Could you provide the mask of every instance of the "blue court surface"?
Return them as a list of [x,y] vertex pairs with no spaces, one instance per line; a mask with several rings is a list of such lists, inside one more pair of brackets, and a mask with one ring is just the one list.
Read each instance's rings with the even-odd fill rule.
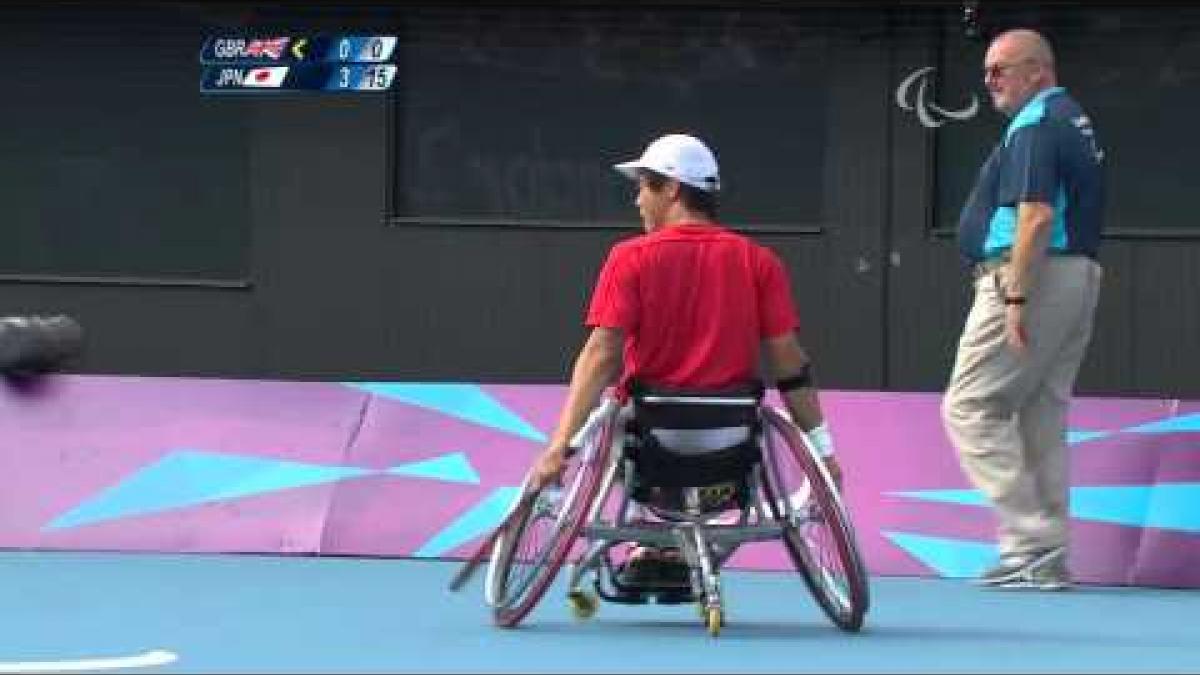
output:
[[692,605],[630,607],[603,603],[595,617],[583,623],[571,618],[560,586],[553,589],[518,630],[493,628],[481,596],[482,573],[459,594],[445,588],[458,566],[455,562],[404,559],[234,555],[7,551],[0,554],[4,588],[0,602],[0,672],[522,672],[750,673],[755,672],[1200,672],[1200,595],[1190,590],[1082,586],[1069,592],[987,591],[958,580],[882,577],[872,578],[873,605],[861,634],[842,634],[819,613],[798,575],[727,570],[723,574],[729,622],[718,638],[709,637]]

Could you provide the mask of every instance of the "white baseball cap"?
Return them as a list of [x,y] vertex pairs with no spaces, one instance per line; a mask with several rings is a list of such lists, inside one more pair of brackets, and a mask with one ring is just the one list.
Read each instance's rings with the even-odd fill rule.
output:
[[630,179],[637,179],[637,169],[646,169],[663,175],[702,190],[713,192],[720,190],[719,168],[715,157],[705,144],[697,138],[683,134],[669,134],[659,138],[648,145],[639,159],[613,165],[615,169]]

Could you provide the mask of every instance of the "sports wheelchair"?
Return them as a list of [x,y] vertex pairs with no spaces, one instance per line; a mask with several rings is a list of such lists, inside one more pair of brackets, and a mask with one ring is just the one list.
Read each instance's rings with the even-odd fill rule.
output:
[[[847,631],[860,630],[869,604],[868,582],[848,513],[828,472],[803,435],[781,410],[762,401],[762,387],[737,391],[702,393],[636,389],[626,406],[606,397],[574,439],[561,483],[532,489],[529,474],[503,522],[450,583],[456,591],[488,557],[483,593],[498,626],[515,627],[532,611],[570,558],[567,601],[578,619],[594,615],[600,599],[624,603],[695,603],[708,632],[716,637],[725,621],[719,570],[743,543],[780,540],[820,608],[836,626]],[[688,584],[671,587],[632,587],[620,581],[619,553],[635,544],[678,549],[690,576]]]

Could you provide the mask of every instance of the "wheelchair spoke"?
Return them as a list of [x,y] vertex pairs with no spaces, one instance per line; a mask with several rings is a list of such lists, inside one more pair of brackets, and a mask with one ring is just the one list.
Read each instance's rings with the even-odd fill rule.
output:
[[766,456],[765,489],[769,497],[768,505],[785,525],[784,545],[820,607],[836,625],[846,630],[859,630],[869,602],[865,571],[857,547],[849,517],[834,486],[820,466],[820,460],[810,452],[792,424],[776,414],[768,417],[768,440]]

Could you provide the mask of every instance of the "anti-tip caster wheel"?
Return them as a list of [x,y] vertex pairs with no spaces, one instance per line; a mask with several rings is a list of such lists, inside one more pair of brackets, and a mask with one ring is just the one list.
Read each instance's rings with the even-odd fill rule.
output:
[[723,625],[723,613],[721,609],[717,607],[710,607],[706,609],[705,623],[709,633],[712,637],[716,637],[720,632]]

